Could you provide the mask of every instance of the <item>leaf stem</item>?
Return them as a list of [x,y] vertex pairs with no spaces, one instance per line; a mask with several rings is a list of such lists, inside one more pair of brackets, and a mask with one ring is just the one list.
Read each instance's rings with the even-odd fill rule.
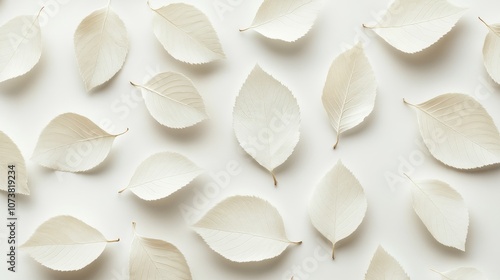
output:
[[135,87],[139,87],[141,86],[137,84],[131,81],[130,80],[130,84]]
[[274,182],[274,186],[277,187],[278,183],[278,182],[275,175],[273,171],[270,171],[271,174]]
[[304,242],[301,241],[299,241],[293,242],[295,241],[289,241],[293,244],[296,245],[300,245]]
[[125,128],[127,129],[123,132],[116,135],[112,135],[115,137],[117,137],[123,135],[129,131],[129,128]]
[[127,186],[126,188],[122,189],[119,191],[118,192],[119,194],[122,193],[126,190],[127,190]]
[[336,141],[333,147],[334,151],[339,143],[340,134],[338,133],[336,137]]
[[484,21],[481,17],[478,17],[478,18],[491,32],[496,33],[489,24]]
[[332,259],[335,260],[335,244],[333,244],[332,247]]
[[42,6],[40,10],[39,10],[37,14],[36,19],[38,19],[42,11],[44,10],[45,6]]
[[108,243],[113,243],[121,241],[120,240],[120,238],[118,238],[114,240],[107,240]]
[[147,2],[148,7],[152,10],[155,11],[157,10],[153,9],[151,5],[149,0]]
[[241,29],[240,27],[239,31],[242,32],[249,30],[251,27],[246,27],[248,28],[243,28]]
[[364,28],[371,29],[375,28],[373,26],[369,26],[365,24],[362,24],[363,29]]

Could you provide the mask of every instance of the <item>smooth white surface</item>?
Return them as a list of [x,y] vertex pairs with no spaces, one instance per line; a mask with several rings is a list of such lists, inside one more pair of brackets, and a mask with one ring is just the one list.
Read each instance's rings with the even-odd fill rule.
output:
[[[499,2],[492,0],[471,1],[471,8],[447,36],[421,54],[409,55],[397,51],[369,30],[362,30],[361,24],[373,21],[386,9],[390,1],[378,0],[329,1],[309,34],[293,44],[271,41],[254,32],[239,33],[238,29],[248,26],[260,5],[259,1],[219,0],[220,3],[239,3],[220,18],[213,5],[217,0],[187,1],[205,12],[218,32],[227,58],[207,65],[191,66],[174,60],[157,41],[152,30],[152,13],[144,1],[112,1],[112,7],[123,20],[129,33],[131,48],[123,69],[108,84],[88,94],[81,81],[73,48],[73,34],[79,22],[92,11],[102,7],[103,1],[64,0],[64,5],[46,5],[42,24],[43,53],[40,63],[26,76],[0,85],[0,128],[16,142],[26,159],[31,195],[18,197],[19,230],[18,242],[23,243],[44,220],[57,215],[71,214],[98,229],[108,238],[121,237],[121,242],[112,244],[92,265],[78,272],[66,273],[52,271],[36,263],[24,252],[18,251],[19,273],[7,273],[4,260],[0,268],[0,279],[56,279],[128,279],[128,258],[133,237],[131,222],[136,221],[149,236],[174,243],[185,255],[194,279],[289,279],[295,269],[295,279],[363,279],[373,253],[380,244],[398,260],[412,279],[440,279],[430,268],[443,271],[462,266],[477,267],[490,279],[500,279],[499,253],[500,169],[496,167],[476,172],[463,172],[446,167],[433,158],[422,143],[414,110],[403,104],[403,97],[414,104],[447,92],[461,92],[475,96],[500,125],[500,88],[489,77],[482,62],[482,46],[488,30],[476,17],[480,16],[488,22],[499,22]],[[243,152],[236,140],[232,127],[232,109],[237,94],[246,77],[257,63],[290,88],[298,100],[302,115],[301,138],[295,152],[285,164],[276,170],[279,185],[276,189],[268,173]],[[291,240],[304,240],[303,245],[291,247],[279,257],[262,263],[240,264],[231,263],[214,253],[189,226],[223,198],[237,194],[257,195],[270,201],[284,218],[285,228]],[[29,160],[41,130],[53,118],[63,112],[75,112],[89,117],[111,133],[121,133],[128,127],[130,131],[116,140],[109,158],[97,170],[83,174],[60,173],[43,168]],[[335,134],[322,107],[321,94],[331,61],[357,39],[363,40],[379,86],[374,111],[361,126],[343,135],[343,141],[336,151],[332,150]],[[365,189],[368,200],[367,216],[355,234],[336,247],[336,261],[330,260],[330,244],[312,227],[307,214],[307,203],[313,188],[339,158],[351,169]],[[409,182],[405,179],[391,187],[384,177],[388,173],[397,174],[399,168],[416,178],[436,178],[447,182],[463,195],[470,212],[470,230],[465,253],[439,245],[428,233],[412,209]],[[174,130],[163,127],[150,116],[138,91],[127,82],[145,82],[155,74],[164,71],[178,71],[191,78],[205,101],[209,120],[184,130]],[[140,162],[149,155],[164,151],[181,152],[208,171],[186,187],[168,198],[154,202],[142,201],[129,192],[118,194]],[[36,14],[40,7],[37,1],[0,0],[0,25],[18,14]],[[225,188],[212,188],[217,182],[211,177],[228,168],[232,172],[235,165],[240,166],[228,183],[218,181]],[[179,205],[193,206],[193,200],[198,207],[194,214],[184,219]],[[6,220],[6,194],[0,193],[0,210],[3,225]],[[6,226],[0,226],[1,255],[5,256]],[[210,198],[201,194],[207,188]],[[161,3],[152,1],[155,7]]]

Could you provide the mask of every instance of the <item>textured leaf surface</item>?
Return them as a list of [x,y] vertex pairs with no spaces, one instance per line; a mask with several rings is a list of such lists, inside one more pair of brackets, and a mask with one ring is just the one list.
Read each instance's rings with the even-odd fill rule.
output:
[[322,98],[323,104],[328,115],[330,122],[337,134],[337,139],[334,148],[338,143],[340,134],[360,124],[372,111],[375,105],[376,91],[377,86],[374,73],[361,44],[359,42],[357,45],[342,54],[334,60],[330,68],[324,88]]
[[466,11],[465,8],[455,6],[447,0],[395,0],[380,21],[374,26],[365,26],[374,30],[378,35],[395,48],[407,53],[414,53],[419,52],[431,46],[450,31]]
[[411,105],[417,109],[417,113],[420,129],[424,142],[427,146],[431,154],[437,159],[447,165],[459,169],[473,169],[495,164],[499,163],[500,159],[500,135],[494,121],[481,104],[471,97],[464,94],[444,94],[418,105]]
[[38,227],[33,235],[20,247],[25,251],[34,259],[43,265],[53,270],[68,271],[79,270],[91,263],[101,255],[105,248],[108,242],[116,242],[119,240],[110,241],[106,240],[102,234],[94,228],[75,218],[70,216],[58,216],[48,220]]
[[136,170],[129,184],[126,188],[142,199],[147,200],[155,200],[166,197],[185,186],[204,171],[186,157],[177,153],[168,152],[164,152],[153,155],[140,164]]
[[379,246],[376,252],[373,257],[368,270],[365,277],[365,280],[410,280],[410,279],[399,263],[380,246]]
[[41,29],[39,24],[38,17],[28,16],[19,16],[12,19],[0,27],[0,82],[8,80],[25,74],[31,70],[36,65],[40,59],[42,51]]
[[317,230],[325,237],[332,242],[334,252],[336,243],[352,234],[360,225],[366,213],[367,207],[367,201],[362,186],[352,173],[339,161],[323,178],[317,186],[309,203],[309,215],[312,223]]
[[232,261],[237,262],[247,262],[258,261],[273,258],[279,255],[291,244],[296,242],[289,241],[286,235],[282,218],[276,209],[268,202],[259,198],[247,196],[235,196],[226,199],[213,208],[199,221],[194,226],[195,230],[215,252]]
[[109,6],[95,11],[82,20],[75,32],[74,41],[76,55],[81,75],[84,81],[86,89],[89,91],[111,79],[122,67],[125,61],[128,51],[129,41],[128,43],[127,31],[123,22],[115,12]]
[[156,75],[152,78],[144,85],[133,85],[141,88],[146,105],[150,113],[156,121],[165,126],[173,128],[185,128],[196,124],[208,118],[203,100],[194,85],[188,78],[181,74],[173,72],[165,72]]
[[[6,176],[4,180],[0,180],[0,190],[8,191],[9,187],[9,181],[12,177],[8,178],[9,175],[13,176],[14,185],[15,187],[15,192],[20,194],[29,195],[30,191],[28,187],[28,181],[26,167],[24,158],[16,144],[4,133],[0,131],[0,173],[2,176]],[[11,169],[10,170],[9,166],[14,164],[15,168]]]
[[76,172],[83,172],[91,169],[102,163],[109,153],[114,140],[118,135],[111,135],[103,130],[86,117],[72,113],[66,113],[56,117],[44,128],[38,140],[32,159],[36,162],[45,167],[61,171]]
[[193,6],[182,3],[175,3],[154,10],[154,19],[153,23],[154,33],[159,41],[170,55],[176,59],[186,63],[195,64],[207,63],[225,57],[224,53],[215,30],[206,15]]

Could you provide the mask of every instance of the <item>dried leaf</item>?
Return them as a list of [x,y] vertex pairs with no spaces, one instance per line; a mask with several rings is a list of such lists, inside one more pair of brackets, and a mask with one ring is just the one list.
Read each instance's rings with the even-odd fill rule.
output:
[[72,271],[81,269],[88,265],[98,258],[104,250],[107,243],[120,241],[118,240],[107,241],[104,236],[94,228],[75,218],[70,216],[57,216],[48,220],[38,227],[33,235],[20,248],[24,250],[34,259],[41,264],[53,270],[66,271]]
[[459,268],[444,272],[436,272],[442,276],[442,280],[484,280],[488,279],[483,275],[483,273],[478,270],[474,268],[468,267],[463,267]]
[[275,186],[277,183],[273,173],[274,169],[282,164],[292,153],[299,140],[300,132],[300,111],[296,100],[291,91],[264,71],[257,65],[250,74],[241,89],[233,110],[233,125],[236,137],[243,149],[272,174],[275,181]]
[[217,35],[212,25],[206,15],[193,6],[182,3],[175,3],[156,9],[152,9],[154,12],[154,19],[153,23],[154,33],[158,40],[169,54],[176,59],[180,61],[192,64],[201,64],[224,58],[225,56]]
[[[28,181],[26,167],[24,158],[16,144],[4,133],[0,131],[0,175],[11,177],[0,181],[0,190],[7,191],[9,190],[9,185],[15,185],[15,193],[29,195],[30,191],[28,187]],[[9,183],[10,179],[14,180],[14,184]],[[13,168],[9,168],[9,166],[14,166]]]
[[380,246],[379,246],[376,252],[373,257],[365,277],[365,280],[410,280],[410,279],[399,263]]
[[42,48],[41,31],[38,18],[39,14],[36,16],[19,16],[12,19],[0,27],[0,83],[25,74],[31,70],[39,61],[42,53]]
[[141,89],[146,105],[150,113],[156,121],[165,126],[172,128],[183,128],[192,126],[208,118],[202,98],[190,79],[181,74],[173,72],[164,72],[156,75],[152,78],[144,85],[131,84]]
[[168,196],[190,183],[195,178],[204,172],[186,157],[177,153],[168,152],[164,152],[153,155],[140,164],[133,176],[128,186],[122,192],[127,189],[132,191],[136,195],[142,199],[147,200],[157,200]]
[[115,12],[113,11],[108,3],[107,7],[95,11],[82,20],[75,32],[74,40],[75,50],[80,72],[85,84],[87,92],[111,79],[122,67],[125,61],[128,51],[129,44],[127,35],[127,31],[123,22]]
[[388,43],[400,51],[407,53],[414,53],[419,52],[431,46],[450,31],[466,11],[466,8],[458,7],[452,4],[447,0],[395,0],[391,5],[386,13],[376,25],[364,27],[372,29],[382,38]]
[[192,279],[189,267],[184,256],[174,245],[162,240],[149,238],[138,235],[135,231],[135,223],[133,223],[134,231],[135,235],[133,240],[130,257],[130,280],[154,280],[158,279],[181,280],[190,280]]
[[443,245],[456,248],[465,252],[465,245],[467,237],[469,222],[469,215],[464,201],[461,195],[447,184],[443,182],[435,180],[415,181],[408,177],[413,184],[412,192],[413,208],[417,214],[434,238]]
[[362,186],[352,173],[339,161],[323,178],[314,191],[313,195],[309,203],[309,214],[311,221],[315,228],[333,244],[333,248],[332,257],[334,258],[335,247],[336,243],[352,234],[360,225],[366,213],[367,207],[367,201]]
[[494,24],[490,25],[485,22],[480,18],[481,21],[488,27],[489,31],[488,35],[486,36],[483,48],[483,59],[485,67],[488,73],[495,82],[500,84],[500,24]]
[[295,41],[306,35],[312,27],[316,19],[318,14],[323,7],[325,2],[324,0],[264,0],[255,17],[251,26],[240,31],[252,29],[266,37],[273,39],[277,39],[289,42]]
[[194,225],[194,229],[205,241],[213,250],[227,259],[236,262],[250,262],[263,260],[273,258],[279,255],[291,244],[298,244],[302,243],[289,241],[286,235],[282,218],[276,209],[268,202],[260,198],[248,196],[234,196],[224,200],[214,207],[199,221]]
[[473,169],[495,164],[499,163],[500,159],[500,135],[494,121],[481,104],[471,97],[464,94],[444,94],[418,105],[410,105],[417,109],[417,113],[420,129],[424,142],[429,149],[430,153],[437,159],[447,165],[459,169]]
[[115,135],[107,133],[86,117],[72,113],[66,113],[56,117],[45,127],[40,136],[32,158],[36,162],[45,167],[61,171],[74,172],[83,172],[91,169],[102,163],[109,153],[114,139],[121,134]]
[[357,45],[342,54],[333,61],[329,71],[323,92],[322,101],[331,123],[337,134],[336,142],[334,148],[338,145],[340,134],[360,124],[373,110],[375,103],[377,85],[372,68],[366,56],[362,45],[359,42]]

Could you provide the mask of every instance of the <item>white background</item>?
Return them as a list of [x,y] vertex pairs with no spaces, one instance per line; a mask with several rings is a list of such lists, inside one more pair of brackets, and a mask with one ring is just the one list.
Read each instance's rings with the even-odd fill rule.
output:
[[[79,22],[91,12],[106,5],[104,0],[65,0],[62,5],[52,1],[42,14],[43,53],[40,63],[27,75],[0,85],[0,128],[16,142],[27,161],[31,196],[18,196],[17,212],[19,216],[18,242],[24,243],[41,223],[56,215],[69,214],[79,218],[101,231],[108,239],[121,238],[121,242],[111,244],[94,263],[78,272],[56,272],[41,266],[22,251],[18,251],[18,273],[8,273],[4,261],[0,267],[0,279],[128,279],[128,257],[133,236],[131,222],[136,221],[139,234],[170,241],[184,253],[195,279],[289,279],[294,267],[304,271],[294,279],[363,279],[372,256],[380,243],[398,260],[412,279],[440,279],[430,268],[442,271],[461,266],[475,266],[492,279],[500,279],[500,222],[500,174],[497,167],[470,173],[448,168],[431,157],[421,140],[414,110],[403,104],[402,98],[417,104],[447,92],[467,93],[476,97],[500,125],[500,89],[488,76],[482,64],[482,45],[488,30],[476,17],[480,16],[488,22],[498,22],[500,5],[496,0],[472,1],[471,8],[454,29],[435,45],[421,53],[408,55],[395,50],[368,30],[363,30],[360,24],[374,21],[389,4],[387,0],[330,1],[307,36],[292,44],[269,40],[252,31],[241,33],[237,30],[250,24],[261,1],[218,1],[237,3],[235,7],[221,15],[212,7],[216,0],[189,1],[207,14],[219,35],[228,59],[201,66],[186,65],[173,59],[161,46],[152,33],[152,13],[144,1],[112,1],[112,7],[124,21],[130,36],[130,51],[123,69],[110,83],[90,93],[86,93],[77,68],[73,45],[73,34]],[[290,88],[298,100],[302,115],[301,138],[296,150],[286,163],[275,171],[280,185],[275,189],[270,175],[240,149],[232,130],[232,106],[242,84],[256,63]],[[305,241],[302,245],[289,247],[280,257],[259,263],[239,264],[230,262],[213,252],[189,226],[223,198],[236,194],[252,194],[269,200],[282,213],[289,239]],[[363,40],[379,85],[375,110],[362,125],[343,136],[337,150],[332,149],[335,137],[321,103],[322,88],[332,60],[356,40]],[[110,155],[103,164],[93,171],[82,174],[61,173],[43,168],[29,160],[41,131],[50,120],[65,111],[85,115],[112,133],[129,132],[117,138]],[[340,159],[355,174],[365,189],[368,199],[367,215],[356,233],[337,247],[335,260],[315,257],[315,251],[330,254],[330,244],[312,227],[305,208],[312,191],[321,178]],[[416,179],[434,178],[446,181],[462,194],[470,210],[470,228],[465,253],[437,244],[412,210],[409,184],[404,180],[391,186],[385,177],[389,173],[397,175],[402,165]],[[156,72],[172,70],[183,73],[193,80],[204,99],[210,119],[188,129],[174,130],[163,127],[151,117],[139,95],[129,84],[130,80],[141,83]],[[171,197],[154,202],[142,201],[129,192],[118,194],[118,190],[125,186],[139,163],[150,155],[162,151],[175,151],[186,155],[208,172]],[[36,14],[43,3],[51,2],[0,0],[0,25],[19,14]],[[228,185],[203,200],[205,187],[214,181],[212,174],[223,171],[231,161],[239,166],[239,174],[231,177]],[[1,255],[6,254],[6,226],[1,226]],[[188,218],[181,214],[180,204],[197,208]],[[0,213],[6,209],[6,194],[1,193]]]

